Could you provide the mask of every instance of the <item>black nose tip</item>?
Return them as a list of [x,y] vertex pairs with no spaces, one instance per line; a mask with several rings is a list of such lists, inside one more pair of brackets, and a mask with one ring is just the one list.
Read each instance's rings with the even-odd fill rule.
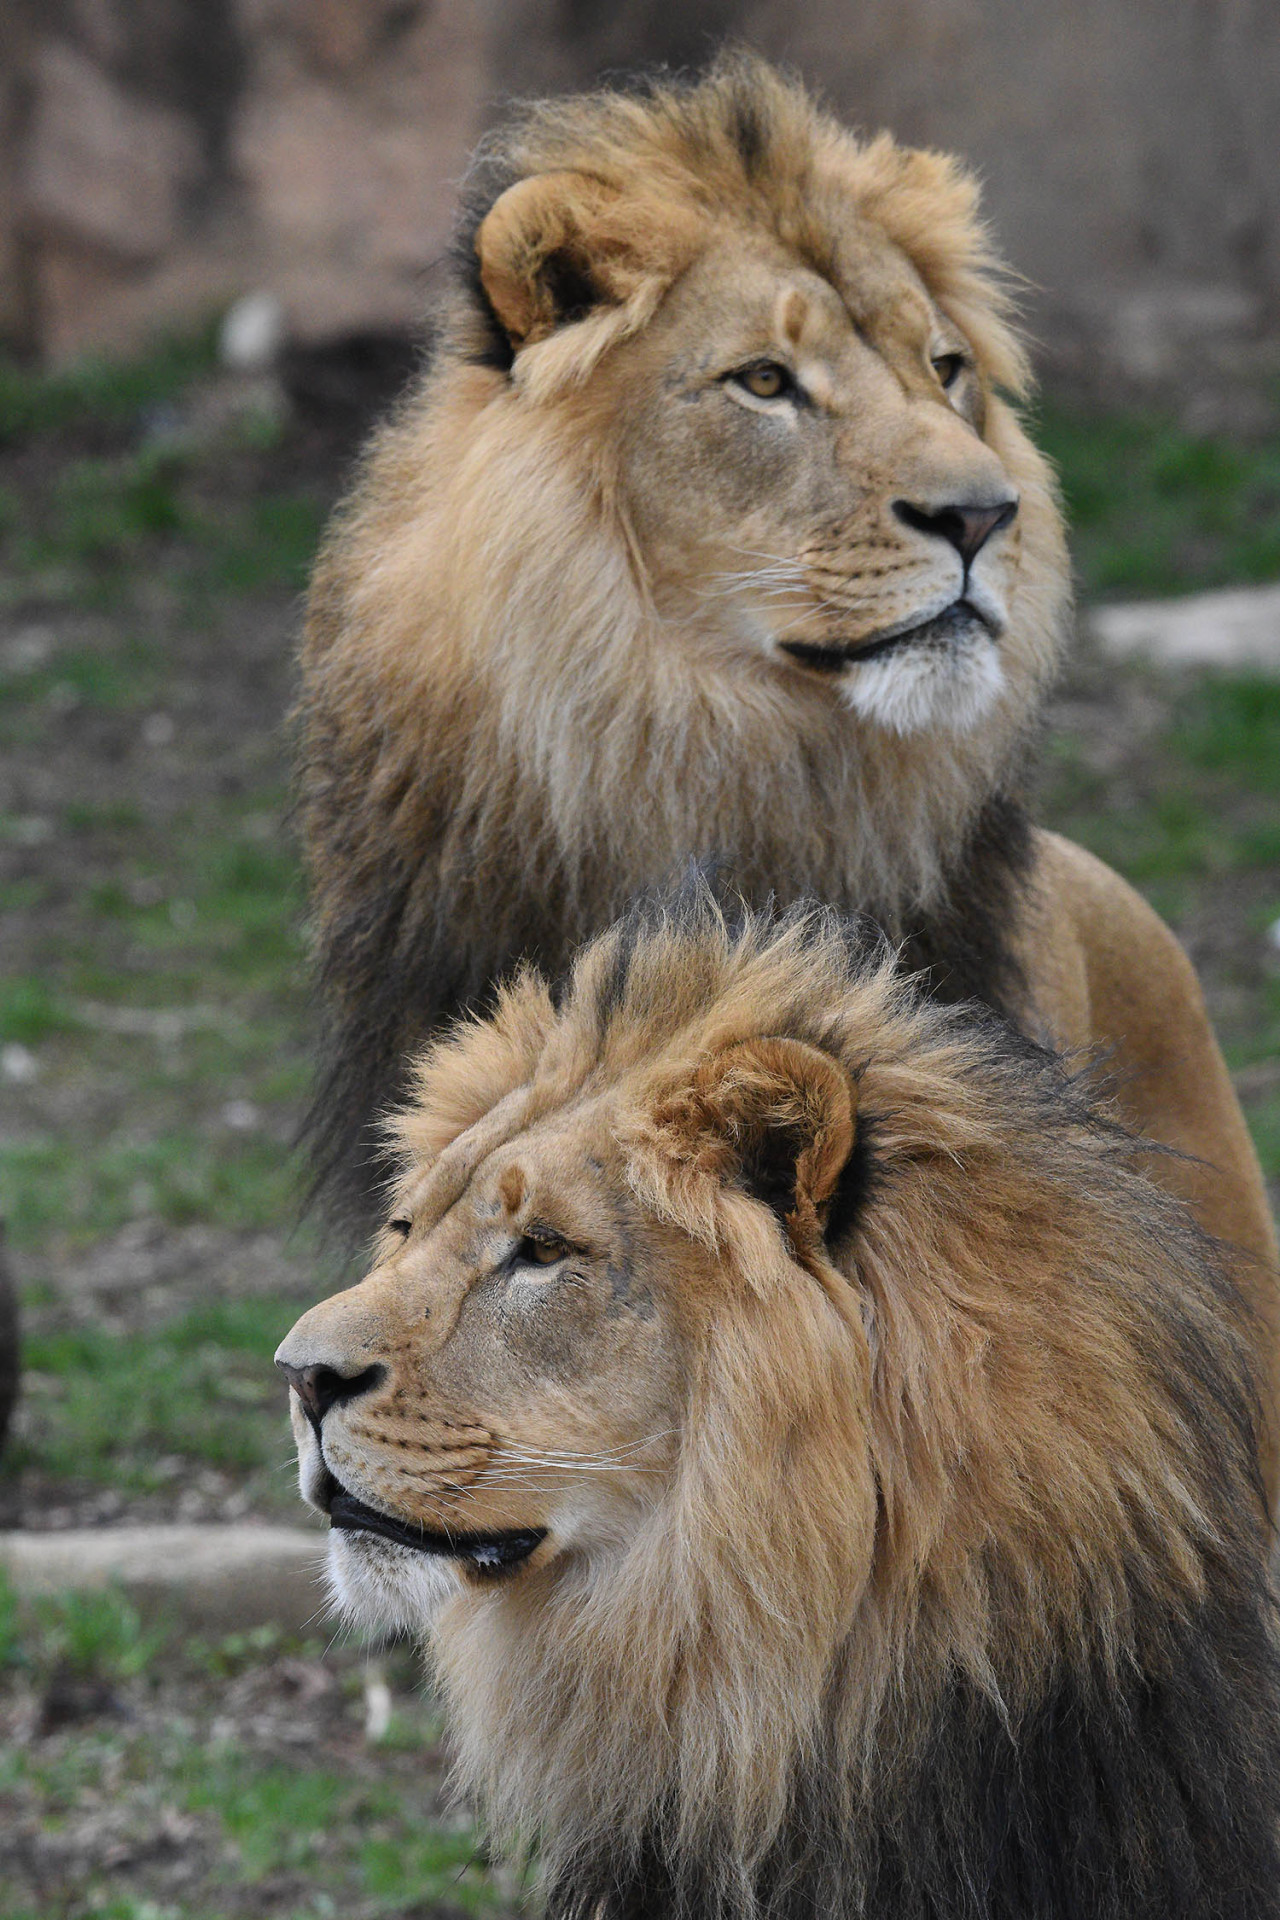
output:
[[326,1413],[331,1407],[362,1395],[376,1386],[384,1378],[385,1370],[381,1365],[370,1366],[354,1374],[346,1375],[327,1365],[292,1366],[282,1361],[276,1362],[298,1394],[307,1415],[317,1431]]
[[967,569],[982,547],[994,533],[1010,524],[1017,514],[1019,501],[1015,498],[991,505],[978,506],[951,504],[938,509],[926,510],[904,500],[894,501],[892,510],[903,523],[919,532],[944,539],[955,548]]

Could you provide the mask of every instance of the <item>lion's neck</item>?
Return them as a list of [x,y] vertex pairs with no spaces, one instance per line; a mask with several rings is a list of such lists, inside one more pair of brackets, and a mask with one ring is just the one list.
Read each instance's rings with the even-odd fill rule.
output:
[[876,921],[892,939],[915,943],[910,958],[923,966],[945,961],[946,976],[965,995],[1008,1004],[1013,973],[1006,949],[1030,858],[1028,829],[1017,795],[1024,780],[1018,727],[993,727],[980,738],[962,734],[900,738],[866,723],[821,688],[795,690],[788,678],[755,659],[731,663],[709,651],[705,638],[649,624],[619,596],[625,629],[600,639],[606,608],[588,633],[547,635],[540,650],[526,645],[503,652],[503,679],[526,675],[479,730],[485,766],[511,769],[488,805],[477,781],[478,809],[467,816],[493,851],[480,865],[499,871],[515,850],[556,876],[556,914],[573,943],[625,908],[643,887],[669,885],[697,861],[754,906],[809,897]]

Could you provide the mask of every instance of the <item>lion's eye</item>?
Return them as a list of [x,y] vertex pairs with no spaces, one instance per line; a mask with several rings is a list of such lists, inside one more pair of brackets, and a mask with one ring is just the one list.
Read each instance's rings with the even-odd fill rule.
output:
[[768,400],[790,396],[795,390],[795,383],[789,371],[779,363],[763,362],[736,372],[732,377],[734,381],[757,399]]
[[931,364],[944,390],[950,390],[956,383],[967,366],[966,358],[961,352],[951,352],[934,357]]
[[399,1218],[388,1222],[388,1231],[396,1234],[406,1239],[411,1232],[412,1224],[409,1218]]
[[546,1267],[552,1266],[565,1258],[569,1250],[567,1244],[556,1236],[542,1234],[525,1234],[516,1250],[516,1259],[521,1262]]

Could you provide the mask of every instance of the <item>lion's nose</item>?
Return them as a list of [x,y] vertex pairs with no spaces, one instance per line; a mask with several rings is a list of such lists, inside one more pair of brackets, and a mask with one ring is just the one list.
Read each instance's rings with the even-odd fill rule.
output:
[[1018,498],[1013,498],[990,505],[949,504],[937,509],[924,509],[903,499],[893,502],[893,511],[902,522],[918,532],[944,539],[955,548],[967,570],[982,547],[994,533],[1010,524],[1018,511]]
[[297,1393],[308,1416],[317,1432],[326,1413],[332,1407],[368,1392],[380,1382],[385,1374],[385,1368],[375,1364],[352,1374],[345,1374],[333,1367],[321,1364],[295,1366],[277,1357],[276,1363]]

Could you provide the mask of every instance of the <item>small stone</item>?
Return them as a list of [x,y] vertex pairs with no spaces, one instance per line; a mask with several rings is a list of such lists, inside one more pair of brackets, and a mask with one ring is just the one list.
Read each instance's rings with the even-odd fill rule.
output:
[[171,744],[176,734],[175,723],[167,713],[157,712],[145,718],[142,728],[142,738],[145,745],[152,748],[160,748]]
[[1272,948],[1280,951],[1280,917],[1272,922],[1267,931],[1267,939]]
[[368,1744],[375,1745],[384,1740],[389,1730],[392,1716],[392,1694],[379,1665],[371,1665],[366,1674],[364,1686],[365,1721],[365,1737]]
[[278,297],[267,291],[261,290],[244,296],[233,304],[223,320],[219,336],[219,356],[224,366],[239,372],[256,372],[271,367],[284,343],[286,328],[284,308]]
[[9,826],[10,837],[20,846],[33,847],[45,844],[54,837],[54,822],[46,816],[19,816]]
[[0,1048],[0,1075],[14,1084],[28,1084],[38,1077],[40,1069],[37,1057],[27,1047],[13,1041]]
[[[210,1522],[199,1493],[195,1495],[196,1523],[188,1526],[127,1524],[79,1528],[60,1539],[48,1537],[56,1516],[46,1510],[40,1532],[15,1530],[0,1533],[0,1564],[16,1591],[33,1596],[120,1584],[145,1617],[175,1613],[186,1629],[223,1635],[272,1626],[296,1633],[313,1623],[324,1604],[322,1583],[328,1545],[323,1532],[252,1524],[218,1526]],[[212,1723],[210,1740],[234,1738],[236,1722]],[[56,1514],[64,1530],[77,1526],[69,1508]]]
[[164,447],[171,446],[183,440],[186,429],[186,423],[182,410],[170,401],[160,401],[142,408],[139,418],[139,424],[144,441],[151,446]]
[[235,1099],[224,1104],[221,1110],[222,1122],[229,1128],[235,1131],[247,1132],[257,1130],[263,1122],[260,1110],[249,1100]]
[[33,672],[48,662],[54,650],[56,636],[51,628],[33,625],[21,629],[5,642],[3,648],[3,659],[8,670],[18,673]]

